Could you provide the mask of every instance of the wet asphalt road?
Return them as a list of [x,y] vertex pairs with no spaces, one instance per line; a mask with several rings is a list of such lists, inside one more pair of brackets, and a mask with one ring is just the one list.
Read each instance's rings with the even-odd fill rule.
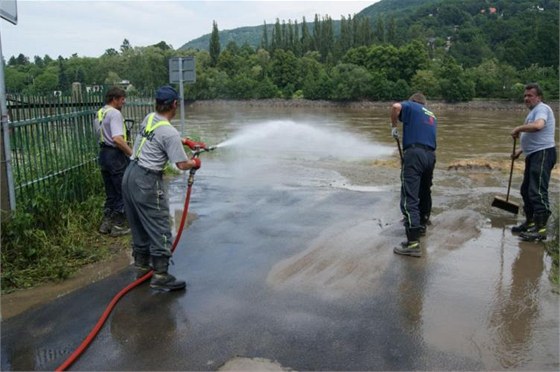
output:
[[[368,191],[332,186],[344,183],[334,171],[295,165],[274,165],[277,178],[265,176],[266,165],[243,178],[230,174],[241,165],[209,157],[197,175],[190,210],[198,215],[179,243],[170,272],[188,283],[188,291],[168,294],[151,291],[146,283],[132,291],[120,301],[96,339],[70,370],[215,370],[235,356],[258,357],[277,361],[284,367],[299,370],[479,370],[513,368],[544,370],[558,370],[558,295],[551,292],[544,268],[548,264],[539,245],[523,246],[513,236],[475,212],[440,211],[424,243],[425,255],[421,260],[393,255],[392,247],[402,241],[404,234],[398,209],[398,172],[389,185]],[[62,363],[85,338],[113,296],[135,278],[131,267],[110,277],[33,310],[2,322],[2,370],[52,370]],[[173,207],[181,206],[186,184],[186,174],[173,181],[169,187]],[[515,266],[522,252],[530,263],[528,273],[521,274],[517,288]],[[523,325],[508,319],[517,317]]]

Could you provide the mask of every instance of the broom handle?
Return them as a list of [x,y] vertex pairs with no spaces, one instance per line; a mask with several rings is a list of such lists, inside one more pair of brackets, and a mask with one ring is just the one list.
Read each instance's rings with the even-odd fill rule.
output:
[[403,155],[399,139],[397,138],[395,138],[396,140],[399,153],[401,162],[401,164],[404,162],[403,157]]
[[509,180],[508,184],[508,188],[506,196],[506,203],[509,199],[510,189],[511,188],[512,176],[514,165],[515,158],[516,144],[516,138],[514,138],[513,143],[512,158],[510,170]]

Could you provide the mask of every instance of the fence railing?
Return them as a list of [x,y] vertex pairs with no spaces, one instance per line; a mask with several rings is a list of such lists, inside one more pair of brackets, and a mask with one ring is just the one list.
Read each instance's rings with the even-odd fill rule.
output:
[[[83,200],[93,192],[100,192],[100,182],[92,182],[99,174],[97,165],[98,147],[98,135],[93,123],[97,111],[103,104],[103,97],[98,94],[89,94],[78,97],[43,97],[12,95],[7,96],[7,104],[9,119],[10,142],[13,180],[17,208],[33,208],[37,200],[46,199],[56,202],[71,200]],[[129,98],[122,111],[125,119],[131,119],[138,123],[153,109],[153,99]],[[138,124],[133,127],[132,135],[136,134]]]

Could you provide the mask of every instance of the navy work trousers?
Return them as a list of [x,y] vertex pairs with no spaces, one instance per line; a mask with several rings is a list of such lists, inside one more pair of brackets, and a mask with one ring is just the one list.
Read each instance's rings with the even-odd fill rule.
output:
[[400,207],[405,219],[405,228],[417,228],[426,223],[430,215],[432,206],[431,189],[434,169],[436,160],[434,151],[419,147],[412,146],[404,151],[401,175],[401,198]]
[[535,152],[526,157],[525,164],[524,176],[520,191],[524,203],[523,207],[528,220],[532,221],[535,215],[545,215],[547,218],[551,213],[548,195],[548,188],[552,170],[557,160],[557,152],[555,147],[546,149]]
[[121,151],[115,147],[103,146],[100,149],[98,162],[99,164],[104,184],[106,196],[104,207],[104,212],[106,216],[124,213],[124,204],[122,194],[122,180],[127,166],[128,166],[130,159]]

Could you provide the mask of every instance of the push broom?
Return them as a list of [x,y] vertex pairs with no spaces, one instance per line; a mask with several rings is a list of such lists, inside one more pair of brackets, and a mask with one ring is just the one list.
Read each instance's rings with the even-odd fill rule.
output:
[[496,195],[492,203],[492,207],[493,206],[514,214],[518,214],[519,210],[519,205],[515,203],[509,201],[510,190],[511,188],[512,177],[514,165],[516,148],[516,138],[514,138],[513,145],[512,157],[510,171],[508,186],[506,197],[505,199]]

